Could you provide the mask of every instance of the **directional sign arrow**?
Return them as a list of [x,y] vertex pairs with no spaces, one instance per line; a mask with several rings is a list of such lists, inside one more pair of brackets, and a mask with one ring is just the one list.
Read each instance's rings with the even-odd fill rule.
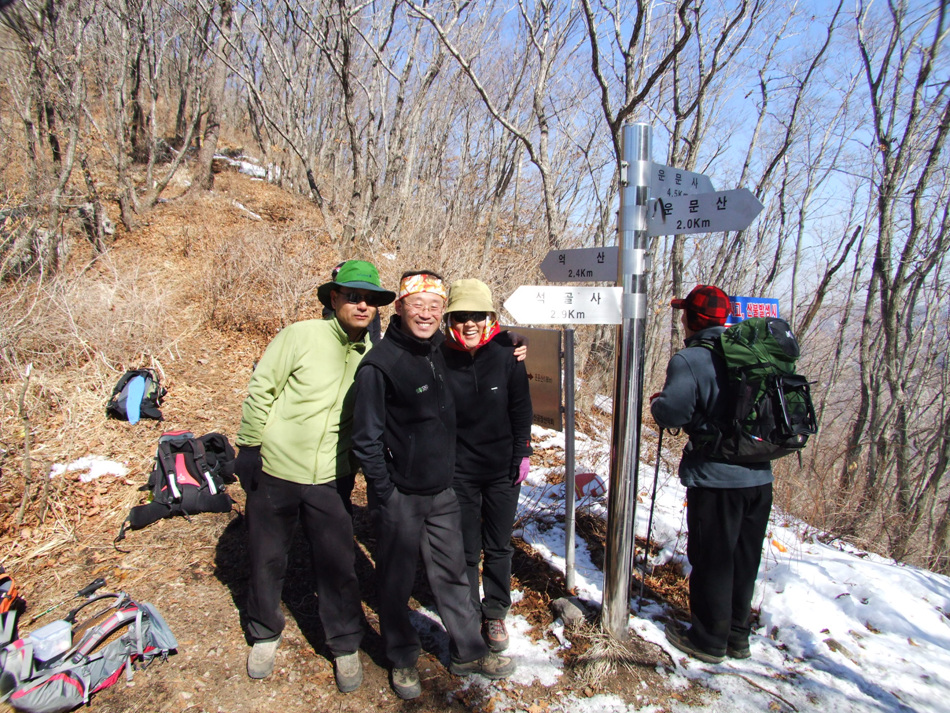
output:
[[701,174],[674,168],[653,162],[651,178],[651,196],[668,198],[680,196],[714,192],[712,182],[708,176]]
[[655,200],[648,216],[649,223],[648,232],[649,236],[704,233],[739,230],[747,228],[763,207],[756,197],[746,188],[725,191],[705,193],[668,198],[660,197]]
[[544,286],[520,286],[504,303],[505,309],[521,324],[621,324],[622,287]]
[[619,248],[615,246],[599,248],[586,248],[550,251],[540,265],[542,272],[546,279],[553,281],[616,281],[618,276],[617,268],[618,264]]

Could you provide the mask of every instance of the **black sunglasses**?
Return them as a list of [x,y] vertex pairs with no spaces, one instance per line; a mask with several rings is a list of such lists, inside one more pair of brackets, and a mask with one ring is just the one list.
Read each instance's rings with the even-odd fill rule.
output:
[[344,291],[338,291],[345,301],[351,304],[357,304],[364,302],[369,306],[379,306],[380,298],[372,293],[363,294],[363,293]]
[[465,311],[463,312],[454,312],[450,313],[451,320],[457,323],[464,323],[469,321],[478,322],[485,321],[488,313],[483,311]]

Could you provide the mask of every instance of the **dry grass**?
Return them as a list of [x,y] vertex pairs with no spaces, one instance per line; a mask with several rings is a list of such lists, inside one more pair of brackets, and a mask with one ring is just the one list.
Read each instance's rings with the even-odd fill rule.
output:
[[571,627],[567,632],[576,653],[571,657],[570,666],[576,681],[583,686],[595,686],[609,680],[622,671],[636,675],[642,667],[652,669],[660,666],[667,666],[671,663],[667,654],[659,647],[638,638],[633,638],[625,642],[619,641],[596,624],[579,624]]
[[215,326],[269,336],[282,327],[304,318],[319,317],[322,307],[316,295],[317,287],[329,279],[326,248],[321,249],[313,237],[288,228],[258,225],[229,242],[220,244],[211,255],[215,268],[210,276],[208,295],[209,319]]

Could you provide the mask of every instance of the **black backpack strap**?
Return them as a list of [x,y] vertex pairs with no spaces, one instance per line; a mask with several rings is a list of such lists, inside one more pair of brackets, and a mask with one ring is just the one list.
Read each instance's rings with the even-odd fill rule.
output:
[[181,492],[177,485],[175,457],[168,442],[160,441],[157,449],[156,458],[157,476],[153,485],[153,497],[155,501],[162,501],[171,502],[180,500]]
[[[147,380],[146,390],[141,403],[140,410],[141,416],[155,420],[163,420],[162,412],[158,409],[166,390],[161,386],[159,377],[154,369],[146,368],[138,371]],[[148,392],[153,391],[151,395]]]
[[207,489],[212,495],[216,495],[220,489],[220,482],[216,482],[206,456],[206,452],[204,444],[202,440],[198,438],[193,438],[189,444],[192,450],[194,461],[200,473],[201,479],[201,490]]
[[201,512],[200,505],[200,493],[205,492],[204,488],[187,487],[182,490],[182,497],[179,506],[183,515],[189,515]]
[[210,432],[200,437],[200,441],[204,444],[206,456],[212,475],[221,486],[235,481],[234,469],[236,456],[235,449],[223,434],[216,432]]
[[143,400],[140,407],[140,416],[159,421],[163,420],[163,415],[161,411],[146,400]]

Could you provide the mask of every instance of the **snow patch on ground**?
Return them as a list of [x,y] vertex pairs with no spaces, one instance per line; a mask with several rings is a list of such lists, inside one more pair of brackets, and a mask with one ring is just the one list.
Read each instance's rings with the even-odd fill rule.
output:
[[99,456],[86,456],[68,464],[54,464],[50,470],[50,479],[68,472],[83,471],[79,477],[81,482],[86,483],[108,474],[123,478],[128,472],[128,468],[123,464],[108,460]]
[[[760,610],[761,627],[752,635],[752,658],[709,665],[687,657],[666,642],[662,629],[673,614],[663,603],[631,601],[630,630],[662,647],[669,653],[677,667],[670,684],[692,680],[718,692],[705,707],[675,705],[673,711],[726,711],[738,713],[779,710],[855,712],[876,711],[947,711],[950,691],[950,578],[927,571],[896,563],[843,543],[824,544],[810,526],[773,510],[753,605]],[[563,486],[548,486],[543,477],[550,469],[533,469],[522,489],[520,513],[528,516],[519,534],[552,566],[564,570]],[[661,551],[647,563],[650,567],[675,559],[688,570],[686,554],[685,492],[674,472],[659,468],[652,534]],[[602,600],[603,574],[592,562],[584,540],[575,537],[577,595],[598,603]],[[595,442],[579,434],[575,441],[577,471],[596,472],[609,485],[609,444]],[[640,464],[636,533],[646,536],[655,469],[652,465]],[[649,711],[626,705],[615,696],[603,695],[572,701],[565,711]],[[563,448],[564,434],[535,427],[536,449]],[[605,519],[607,495],[577,502]],[[666,462],[678,464],[678,453],[665,453]],[[531,666],[536,671],[543,657],[535,653]]]

